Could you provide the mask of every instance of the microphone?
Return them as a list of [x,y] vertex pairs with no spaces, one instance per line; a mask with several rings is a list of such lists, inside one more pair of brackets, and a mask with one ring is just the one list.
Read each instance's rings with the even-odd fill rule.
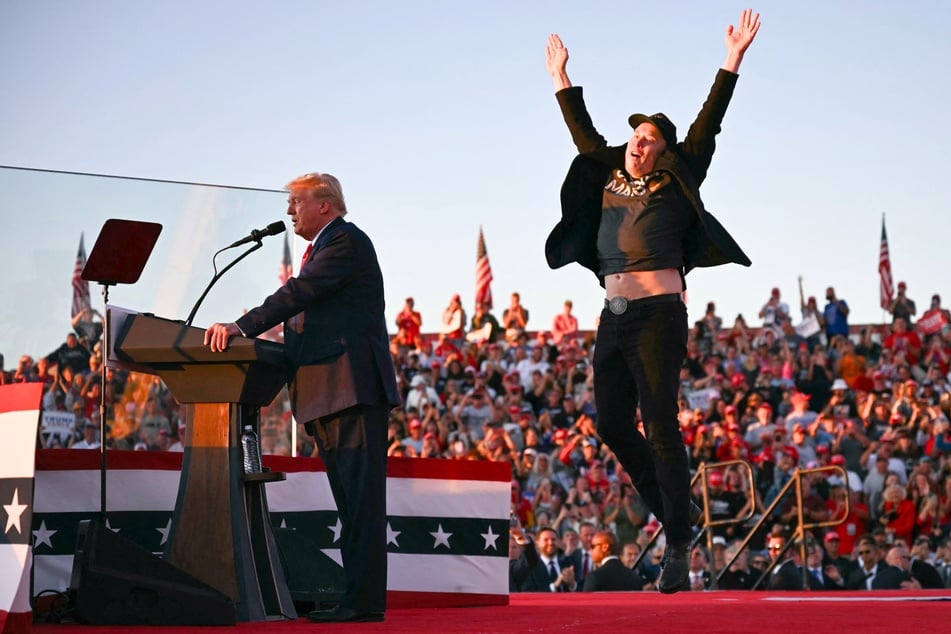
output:
[[283,220],[269,224],[266,228],[259,230],[254,230],[247,236],[230,244],[227,248],[233,248],[251,242],[258,242],[265,237],[278,234],[286,231],[286,226]]

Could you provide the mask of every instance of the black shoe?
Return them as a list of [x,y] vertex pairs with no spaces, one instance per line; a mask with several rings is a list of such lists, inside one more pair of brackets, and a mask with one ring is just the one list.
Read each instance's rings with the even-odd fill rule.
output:
[[696,526],[703,518],[702,509],[692,501],[689,504],[689,521],[691,526]]
[[319,623],[348,622],[380,622],[384,620],[384,612],[368,612],[358,611],[352,608],[342,606],[338,606],[329,610],[316,610],[307,614],[307,618],[311,621]]
[[689,546],[674,547],[669,545],[665,550],[663,567],[658,584],[658,589],[661,593],[670,594],[687,589],[689,585]]

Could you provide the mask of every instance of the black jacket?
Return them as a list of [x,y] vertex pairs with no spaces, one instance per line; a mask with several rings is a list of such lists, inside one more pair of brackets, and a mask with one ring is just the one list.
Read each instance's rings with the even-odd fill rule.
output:
[[911,564],[911,573],[914,578],[919,581],[923,589],[941,589],[945,587],[938,570],[928,562],[916,559]]
[[[872,589],[900,589],[900,583],[911,578],[910,574],[906,573],[895,567],[890,566],[883,561],[877,563],[876,576],[872,580]],[[846,588],[850,590],[867,590],[866,579],[864,570],[858,565],[850,571],[846,581]]]
[[[623,169],[626,145],[610,147],[594,127],[584,104],[581,87],[571,87],[558,92],[556,96],[575,145],[581,154],[574,159],[561,190],[562,217],[545,242],[546,258],[551,268],[557,268],[576,261],[596,274],[603,286],[597,254],[597,236],[601,213],[603,190],[611,171],[617,168]],[[736,83],[737,75],[721,69],[702,108],[683,141],[673,148],[669,147],[658,157],[656,169],[669,172],[675,179],[698,217],[684,240],[684,274],[695,267],[709,267],[733,262],[747,266],[752,263],[721,224],[706,210],[700,197],[699,188],[705,177],[715,149],[715,139]]]
[[509,560],[509,593],[518,591],[526,581],[531,573],[532,569],[536,567],[540,560],[534,542],[529,538],[523,546],[519,558]]
[[[530,568],[521,585],[519,590],[523,592],[550,592],[549,570],[539,557]],[[559,569],[563,570],[573,566],[569,558],[558,556],[557,559]],[[578,588],[570,588],[565,585],[558,588],[556,591],[572,591]],[[528,557],[524,551],[522,556]]]
[[783,590],[794,591],[803,589],[803,583],[802,570],[793,560],[788,559],[777,568],[773,570],[769,579],[767,588],[770,590]]
[[641,591],[646,583],[639,574],[623,565],[619,559],[614,558],[605,562],[599,567],[589,573],[584,582],[583,591],[587,592],[598,591]]

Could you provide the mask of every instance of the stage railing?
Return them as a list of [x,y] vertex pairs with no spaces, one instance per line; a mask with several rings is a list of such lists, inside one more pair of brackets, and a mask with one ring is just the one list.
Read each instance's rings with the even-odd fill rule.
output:
[[[806,522],[803,504],[802,477],[816,473],[834,473],[847,483],[848,479],[845,470],[838,466],[831,465],[808,469],[796,469],[788,482],[784,485],[770,505],[764,510],[760,518],[740,544],[734,557],[725,563],[725,570],[729,568],[748,544],[758,529],[766,522],[770,520],[773,512],[783,502],[790,489],[795,489],[797,516],[798,522],[792,538],[787,540],[777,556],[769,561],[765,569],[754,583],[753,589],[757,589],[771,574],[774,567],[784,561],[785,553],[795,544],[799,549],[802,563],[806,561],[807,546],[805,535],[807,530],[839,525],[846,520],[850,512],[850,499],[846,496],[846,511],[840,519],[816,522]],[[802,582],[804,590],[808,589],[808,569],[802,565]]]
[[[703,485],[701,516],[703,523],[701,529],[693,538],[690,545],[691,549],[706,535],[708,551],[712,546],[712,533],[706,529],[716,526],[741,524],[752,518],[755,513],[756,507],[754,490],[753,471],[749,464],[741,459],[710,464],[702,463],[697,471],[691,479],[691,491],[698,481],[702,481]],[[707,476],[708,471],[720,471],[735,466],[744,467],[748,475],[747,502],[748,513],[744,516],[711,521],[709,511],[709,494]],[[659,536],[659,530],[652,535],[635,561],[634,566],[635,568],[651,549]]]

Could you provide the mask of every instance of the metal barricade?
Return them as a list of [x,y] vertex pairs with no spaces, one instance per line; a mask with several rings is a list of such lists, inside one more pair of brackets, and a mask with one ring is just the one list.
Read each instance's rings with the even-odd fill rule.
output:
[[[752,466],[746,461],[737,460],[718,463],[702,464],[691,480],[691,490],[699,479],[703,482],[702,526],[691,542],[691,548],[706,536],[707,551],[712,553],[713,533],[709,529],[715,526],[747,523],[756,516],[757,506]],[[850,513],[850,498],[846,496],[846,507],[844,516],[838,519],[819,522],[806,522],[803,506],[802,477],[816,473],[834,473],[847,483],[849,479],[844,469],[838,466],[831,465],[808,469],[795,469],[791,477],[768,507],[763,510],[759,518],[739,544],[733,557],[724,562],[723,570],[717,571],[712,555],[710,559],[711,571],[711,589],[716,589],[723,574],[737,559],[756,533],[771,517],[776,508],[782,503],[792,488],[795,492],[798,523],[793,536],[787,542],[776,559],[770,561],[754,584],[753,589],[757,588],[768,578],[776,564],[782,562],[782,557],[794,544],[798,544],[801,560],[805,562],[807,546],[804,536],[808,530],[839,525],[845,521]],[[734,466],[745,468],[748,478],[748,513],[736,518],[714,520],[710,519],[708,473],[712,471],[719,471]],[[652,548],[659,535],[659,529],[648,541],[634,563],[635,568]],[[808,570],[802,565],[803,589],[808,589]]]
[[[708,551],[712,550],[712,533],[707,529],[716,526],[745,523],[755,515],[756,508],[754,490],[753,472],[749,463],[743,460],[735,460],[709,464],[702,463],[691,480],[691,490],[698,480],[703,482],[702,495],[702,530],[695,535],[690,544],[691,550],[706,534]],[[707,479],[708,471],[721,471],[734,466],[744,468],[747,474],[749,513],[742,517],[717,520],[711,520],[709,512],[709,487]],[[635,568],[650,550],[656,541],[660,532],[659,529],[648,541],[634,563]],[[716,575],[712,573],[711,576],[714,589],[716,586]]]
[[[798,544],[802,562],[806,561],[807,545],[804,538],[807,530],[839,525],[846,520],[851,511],[849,495],[845,497],[846,507],[844,516],[839,519],[820,522],[806,522],[803,508],[802,477],[816,473],[832,472],[840,476],[847,485],[848,481],[847,473],[839,466],[832,465],[808,469],[795,469],[789,481],[784,485],[770,505],[764,510],[760,518],[739,545],[736,555],[725,563],[724,570],[728,569],[749,543],[755,533],[765,522],[770,520],[772,513],[783,501],[791,488],[795,490],[798,522],[792,538],[788,540],[776,558],[770,561],[754,584],[752,589],[757,589],[770,575],[775,566],[782,563],[784,555],[794,544]],[[808,569],[801,565],[803,589],[808,589]]]

